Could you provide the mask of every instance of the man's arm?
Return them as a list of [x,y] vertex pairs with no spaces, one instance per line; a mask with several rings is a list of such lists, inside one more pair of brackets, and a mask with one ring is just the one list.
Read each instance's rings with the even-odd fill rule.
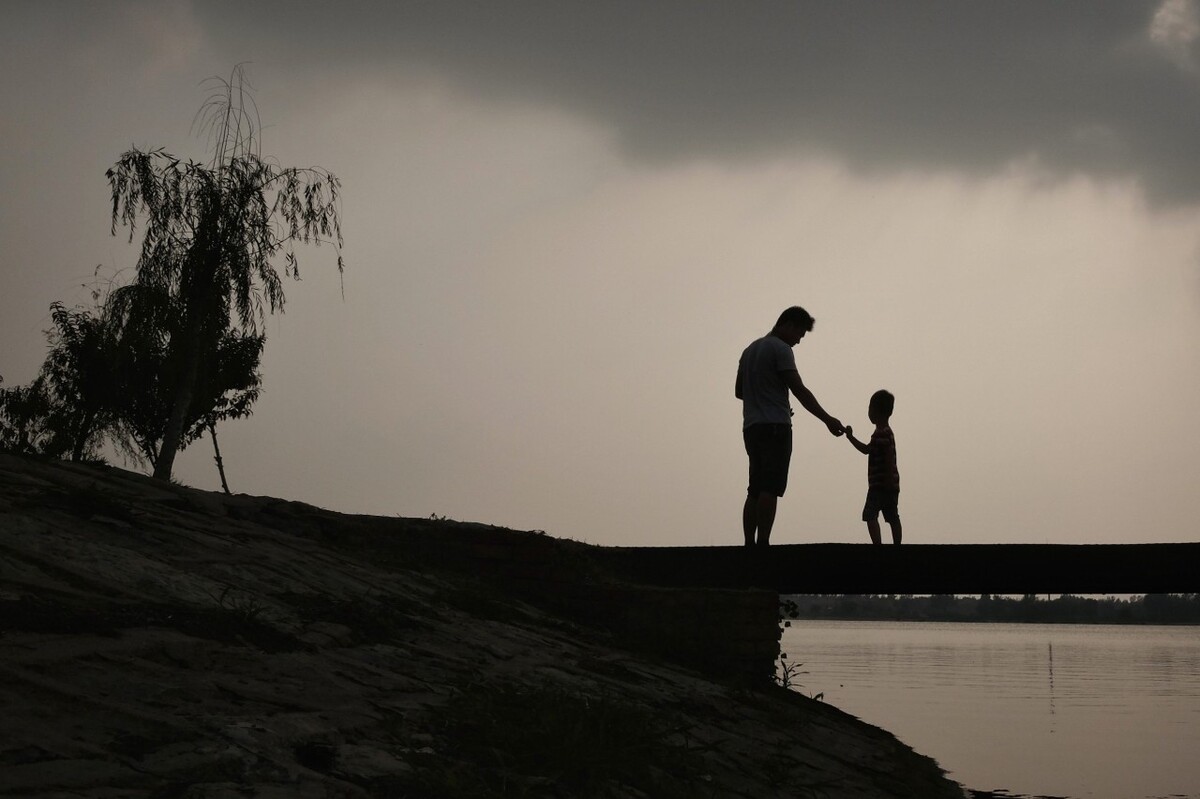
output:
[[801,405],[806,410],[824,423],[833,435],[840,436],[844,432],[844,428],[840,421],[826,412],[809,389],[803,383],[798,372],[789,370],[781,373],[786,384]]

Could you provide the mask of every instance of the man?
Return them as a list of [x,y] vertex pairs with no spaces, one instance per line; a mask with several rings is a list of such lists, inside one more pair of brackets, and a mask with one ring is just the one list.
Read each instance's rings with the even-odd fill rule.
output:
[[791,408],[788,393],[794,395],[804,409],[823,422],[834,436],[842,436],[844,429],[840,421],[827,413],[799,377],[792,348],[814,327],[814,319],[802,307],[794,306],[784,311],[769,334],[751,343],[740,357],[734,395],[743,402],[743,437],[749,460],[749,485],[743,511],[743,528],[746,546],[768,546],[779,499],[785,492],[792,448]]

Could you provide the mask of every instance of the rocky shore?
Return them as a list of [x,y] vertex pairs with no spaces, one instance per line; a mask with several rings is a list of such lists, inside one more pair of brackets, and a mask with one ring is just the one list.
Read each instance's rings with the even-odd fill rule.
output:
[[[456,522],[344,515],[281,499],[218,494],[160,483],[119,468],[0,456],[0,797],[229,797],[784,797],[961,799],[965,793],[932,762],[885,733],[830,706],[773,685],[722,680],[628,645],[618,633],[588,625],[455,561],[456,542],[479,532],[520,538],[536,535]],[[586,546],[539,536],[549,547],[561,547],[576,580],[605,580],[587,568]]]

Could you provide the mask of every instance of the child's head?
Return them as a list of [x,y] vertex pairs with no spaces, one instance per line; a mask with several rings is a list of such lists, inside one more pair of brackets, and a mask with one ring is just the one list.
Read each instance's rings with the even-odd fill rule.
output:
[[881,389],[873,394],[870,400],[869,405],[868,414],[870,421],[876,424],[884,423],[888,421],[893,412],[895,399],[893,394],[886,390]]

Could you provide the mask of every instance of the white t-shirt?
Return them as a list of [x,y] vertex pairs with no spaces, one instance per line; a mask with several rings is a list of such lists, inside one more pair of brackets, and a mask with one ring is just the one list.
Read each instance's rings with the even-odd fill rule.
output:
[[739,371],[743,402],[743,428],[756,424],[791,424],[791,411],[788,388],[783,378],[782,372],[797,371],[793,349],[787,343],[773,335],[768,335],[751,343],[743,352],[739,362]]

